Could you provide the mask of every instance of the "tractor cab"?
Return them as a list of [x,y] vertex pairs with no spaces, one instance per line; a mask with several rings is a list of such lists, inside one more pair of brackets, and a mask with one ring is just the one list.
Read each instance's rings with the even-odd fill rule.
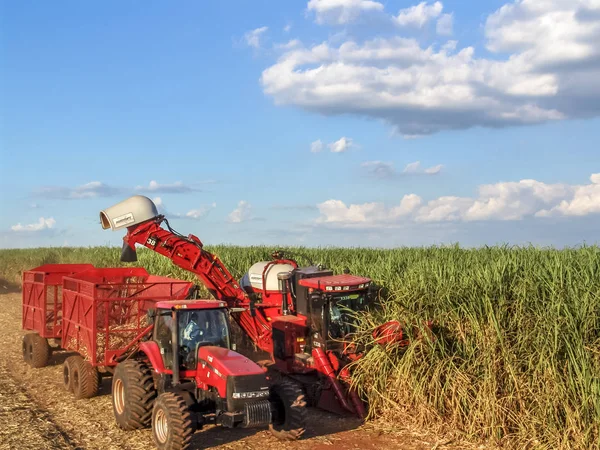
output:
[[[372,281],[368,278],[346,274],[342,275],[327,274],[323,276],[310,276],[297,279],[296,300],[298,311],[307,316],[312,346],[323,348],[323,350],[331,351],[342,350],[343,342],[355,329],[356,313],[364,310],[374,302],[369,290]],[[302,269],[297,272],[296,276],[307,275]]]
[[230,349],[230,341],[228,313],[224,302],[211,300],[186,300],[184,301],[166,301],[158,302],[154,314],[154,340],[158,345],[165,369],[173,370],[175,364],[184,370],[196,370],[199,349],[204,346],[213,346]]

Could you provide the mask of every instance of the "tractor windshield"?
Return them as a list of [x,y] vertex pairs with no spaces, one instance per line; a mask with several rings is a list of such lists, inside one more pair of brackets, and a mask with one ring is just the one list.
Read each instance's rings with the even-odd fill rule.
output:
[[226,313],[224,309],[203,309],[198,310],[180,310],[178,314],[178,322],[179,328],[182,367],[192,370],[196,368],[197,364],[198,349],[202,346],[216,346],[226,348],[230,348],[229,333],[229,325]]
[[363,292],[354,294],[344,295],[332,298],[329,304],[329,337],[332,339],[342,339],[347,335],[354,332],[356,318],[355,313],[364,310],[368,305],[367,297]]
[[[216,346],[230,348],[229,331],[229,323],[225,309],[206,309],[186,310],[182,309],[177,311],[179,359],[182,367],[191,370],[196,369],[198,349],[202,346]],[[172,369],[173,359],[173,347],[172,343],[173,321],[172,311],[164,311],[158,315],[155,325],[155,336],[162,355],[165,368]]]
[[208,345],[229,348],[228,320],[224,309],[202,309],[200,310],[180,310],[179,315],[179,320],[180,342],[182,346],[187,346],[192,350],[198,347]]

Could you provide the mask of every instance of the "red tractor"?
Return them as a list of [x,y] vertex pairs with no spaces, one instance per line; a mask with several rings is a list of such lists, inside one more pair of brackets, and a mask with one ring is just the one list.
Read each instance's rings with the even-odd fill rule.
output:
[[[159,214],[153,202],[145,196],[135,196],[100,212],[100,218],[103,229],[126,229],[121,260],[127,262],[136,261],[136,244],[146,247],[168,258],[176,265],[197,275],[213,296],[222,303],[242,331],[241,336],[224,346],[230,348],[243,347],[242,341],[248,338],[264,356],[247,353],[265,369],[273,408],[273,427],[275,434],[282,438],[297,439],[305,432],[306,403],[337,413],[352,413],[362,418],[366,415],[364,404],[351,386],[351,376],[348,365],[362,356],[356,348],[348,344],[347,339],[354,329],[353,314],[372,306],[376,298],[376,290],[368,278],[348,274],[334,275],[332,271],[318,266],[303,267],[279,253],[273,254],[273,260],[254,264],[240,282],[236,281],[217,256],[205,250],[201,241],[194,235],[184,236],[173,230],[164,216]],[[165,371],[164,385],[178,383],[177,371],[180,364],[183,374],[187,374],[184,362],[189,357],[210,367],[226,352],[212,354],[210,360],[204,348],[186,349],[180,346],[178,351],[174,346],[170,357],[172,372]],[[379,343],[405,343],[399,322],[390,322],[381,326],[376,337]],[[243,391],[259,392],[264,386],[259,383]],[[189,388],[196,391],[200,388],[197,384]],[[223,403],[221,411],[228,411]]]
[[231,349],[228,313],[225,302],[210,300],[186,300],[181,301],[161,301],[147,313],[154,323],[152,335],[148,340],[142,341],[131,357],[117,364],[112,383],[112,399],[114,415],[119,426],[126,430],[142,428],[151,424],[155,443],[159,449],[186,449],[194,432],[208,423],[228,427],[257,427],[270,425],[272,421],[272,410],[269,387],[265,372],[260,366]]

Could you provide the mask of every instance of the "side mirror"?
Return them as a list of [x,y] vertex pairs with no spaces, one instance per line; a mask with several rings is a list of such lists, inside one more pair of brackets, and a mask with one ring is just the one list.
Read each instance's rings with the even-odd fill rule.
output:
[[154,308],[150,308],[147,312],[147,317],[150,323],[153,323],[156,316],[156,311]]

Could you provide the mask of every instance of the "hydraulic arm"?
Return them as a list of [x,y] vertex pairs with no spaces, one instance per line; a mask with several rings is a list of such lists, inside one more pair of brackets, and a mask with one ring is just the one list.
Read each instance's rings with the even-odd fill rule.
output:
[[[135,253],[135,244],[140,244],[168,258],[176,265],[197,275],[214,297],[222,301],[226,302],[234,318],[261,350],[272,352],[271,329],[261,308],[254,306],[250,298],[224,266],[217,256],[205,250],[200,239],[193,235],[184,236],[174,231],[169,225],[164,216],[160,215],[148,221],[128,227],[124,242],[123,255]],[[165,222],[167,230],[160,225]]]

